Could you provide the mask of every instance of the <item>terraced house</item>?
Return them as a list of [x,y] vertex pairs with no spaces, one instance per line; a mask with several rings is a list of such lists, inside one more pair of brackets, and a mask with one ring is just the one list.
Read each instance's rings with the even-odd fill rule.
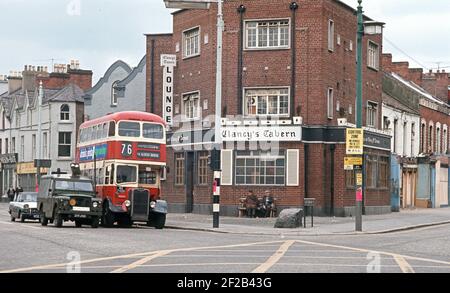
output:
[[92,86],[92,71],[81,70],[75,61],[70,65],[55,65],[54,72],[49,73],[45,67],[25,66],[24,70],[8,77],[9,88],[7,93],[0,96],[1,101],[0,108],[0,120],[2,124],[0,130],[0,159],[2,163],[1,174],[1,186],[0,190],[4,193],[10,187],[14,188],[20,186],[26,191],[34,191],[36,186],[36,175],[37,171],[33,164],[37,156],[38,141],[38,103],[39,85],[42,81],[43,89],[43,95],[41,111],[42,134],[41,139],[41,159],[51,160],[51,168],[43,169],[44,173],[55,171],[59,169],[63,172],[70,172],[70,163],[75,160],[75,150],[79,125],[83,122],[84,112],[84,102],[83,98],[84,92]]
[[[209,149],[214,140],[215,115],[221,115],[223,147],[222,153],[221,214],[237,216],[240,199],[250,190],[262,197],[267,189],[277,198],[278,211],[284,208],[304,206],[304,198],[316,198],[316,213],[323,215],[349,216],[354,214],[355,196],[355,175],[353,171],[344,171],[345,141],[345,129],[355,125],[356,67],[356,48],[357,20],[353,9],[340,1],[330,0],[273,1],[269,0],[224,0],[223,95],[221,113],[215,113],[216,23],[217,5],[212,4],[209,10],[180,10],[173,13],[173,34],[147,34],[147,110],[162,115],[173,114],[174,120],[169,130],[168,175],[162,189],[172,211],[207,213],[212,211],[212,189],[213,175],[208,166]],[[383,44],[382,32],[364,37],[363,48],[364,111],[366,167],[366,192],[364,202],[366,213],[390,213],[390,136],[382,130],[381,112],[382,96],[382,77],[381,52]],[[176,55],[176,64],[162,68],[161,58],[163,54]],[[173,95],[173,108],[164,107],[164,89]]]

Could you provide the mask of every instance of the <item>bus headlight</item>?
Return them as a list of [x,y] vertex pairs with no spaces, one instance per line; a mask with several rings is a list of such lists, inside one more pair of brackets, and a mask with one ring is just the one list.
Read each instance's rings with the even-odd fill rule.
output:
[[93,202],[92,206],[95,208],[97,208],[99,204],[97,203],[99,202]]
[[127,200],[124,202],[124,203],[126,207],[130,207],[131,205],[131,201]]
[[153,210],[156,206],[156,202],[152,201],[150,204],[150,206]]

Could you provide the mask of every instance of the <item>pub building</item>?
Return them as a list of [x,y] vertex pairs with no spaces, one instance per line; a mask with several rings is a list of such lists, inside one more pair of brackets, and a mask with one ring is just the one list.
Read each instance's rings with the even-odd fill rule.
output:
[[[344,161],[346,154],[346,129],[355,125],[356,65],[356,18],[354,9],[337,0],[313,1],[228,0],[224,2],[223,70],[222,89],[221,134],[223,142],[221,161],[222,172],[220,198],[220,215],[237,216],[240,201],[250,189],[259,197],[263,197],[268,189],[276,199],[277,212],[289,207],[303,207],[305,198],[315,198],[315,213],[324,216],[354,216],[356,186],[354,170],[344,171]],[[209,10],[180,10],[173,12],[173,34],[147,34],[147,110],[165,117],[169,124],[166,180],[162,184],[162,196],[169,202],[169,212],[212,213],[213,174],[208,165],[210,150],[214,142],[216,57],[216,26],[217,4],[212,4]],[[390,136],[381,130],[382,79],[381,54],[383,37],[381,33],[374,35],[365,35],[363,42],[363,121],[365,128],[364,210],[366,214],[390,213]]]

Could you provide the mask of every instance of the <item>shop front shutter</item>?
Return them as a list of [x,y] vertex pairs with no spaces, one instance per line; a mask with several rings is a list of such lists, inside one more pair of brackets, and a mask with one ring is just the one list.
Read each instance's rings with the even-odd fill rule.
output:
[[287,180],[286,185],[289,186],[298,186],[299,184],[299,150],[295,149],[291,149],[293,150],[287,150],[286,165],[286,176]]
[[233,150],[222,150],[221,153],[221,162],[222,176],[221,185],[225,186],[229,185],[228,186],[233,184]]

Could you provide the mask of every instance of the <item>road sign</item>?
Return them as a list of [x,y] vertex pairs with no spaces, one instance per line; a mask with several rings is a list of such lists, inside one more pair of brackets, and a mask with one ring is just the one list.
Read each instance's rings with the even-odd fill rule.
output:
[[362,157],[358,156],[354,156],[356,157],[345,157],[344,160],[344,165],[347,166],[362,166],[363,162]]
[[364,143],[364,129],[350,128],[346,130],[346,154],[349,155],[363,155]]

